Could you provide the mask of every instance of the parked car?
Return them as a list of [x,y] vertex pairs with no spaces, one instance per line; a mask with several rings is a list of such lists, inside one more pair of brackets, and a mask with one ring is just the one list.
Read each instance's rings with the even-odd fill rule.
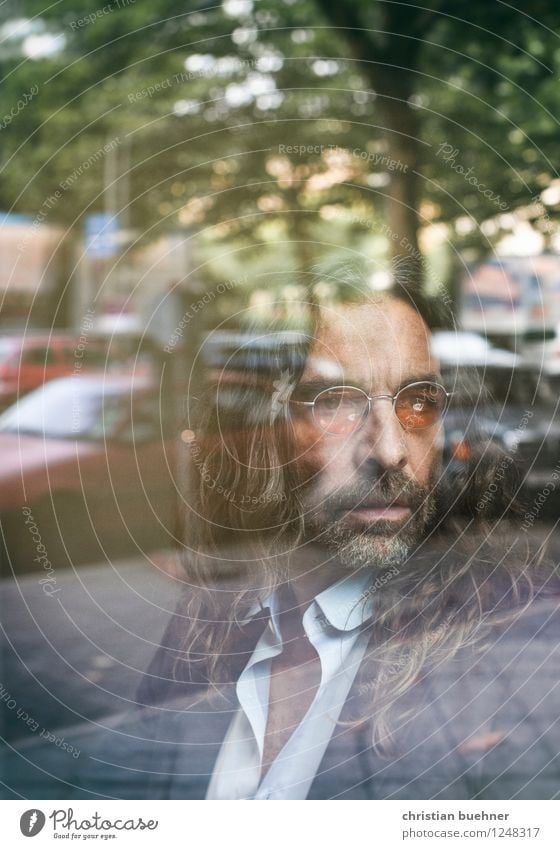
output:
[[515,366],[519,361],[519,357],[511,351],[495,347],[478,333],[458,330],[440,330],[433,333],[431,341],[431,351],[439,360],[443,367],[452,366],[464,366],[483,367],[487,366],[508,367]]
[[57,333],[52,335],[46,332],[40,333],[34,332],[0,336],[0,410],[5,408],[30,391],[49,381],[82,369],[99,368],[103,361],[103,347],[95,341],[83,348],[85,355],[78,348],[80,339],[76,335]]
[[147,380],[103,374],[85,374],[53,380],[28,395],[0,416],[0,518],[4,540],[3,573],[36,571],[45,565],[45,557],[55,568],[104,559],[141,548],[169,545],[174,533],[177,500],[174,476],[176,447],[173,417],[162,410],[159,396]]
[[560,325],[538,330],[526,331],[523,335],[520,347],[523,363],[527,366],[549,375],[560,375]]
[[[444,384],[454,392],[450,406],[445,418],[445,460],[448,473],[456,473],[485,453],[493,454],[508,477],[515,477],[521,502],[528,503],[550,483],[551,494],[541,512],[544,516],[560,498],[560,418],[558,414],[560,397],[557,380],[532,369],[520,367],[472,367],[454,368],[447,366],[442,369]],[[500,475],[496,485],[501,486],[505,476]]]

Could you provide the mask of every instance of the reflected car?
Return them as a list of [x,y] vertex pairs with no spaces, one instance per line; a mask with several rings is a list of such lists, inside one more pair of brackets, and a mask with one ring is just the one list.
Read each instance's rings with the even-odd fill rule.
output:
[[482,367],[442,368],[444,384],[455,392],[445,419],[445,458],[448,471],[458,472],[486,452],[495,455],[499,464],[513,476],[521,501],[527,504],[543,489],[550,485],[551,495],[546,506],[541,511],[543,516],[552,509],[560,496],[560,450],[559,383],[557,379],[523,367]]
[[0,516],[3,538],[2,574],[23,573],[46,567],[46,558],[54,568],[104,560],[117,555],[170,544],[174,535],[177,494],[174,477],[176,446],[173,415],[163,408],[160,397],[147,380],[121,376],[87,374],[56,379],[35,390],[0,416]]
[[48,381],[70,374],[74,371],[96,369],[103,366],[105,356],[103,345],[97,340],[89,340],[86,348],[78,350],[79,339],[76,335],[60,333],[55,334],[31,332],[26,334],[17,333],[0,336],[0,410],[5,409],[18,399]]
[[464,366],[483,368],[494,367],[503,368],[516,366],[520,359],[518,355],[508,350],[498,348],[494,346],[484,337],[474,332],[455,330],[437,330],[432,334],[431,343],[431,350],[443,367]]
[[523,335],[521,342],[521,353],[524,364],[548,375],[560,377],[560,323],[554,327],[544,327],[540,329],[526,331]]

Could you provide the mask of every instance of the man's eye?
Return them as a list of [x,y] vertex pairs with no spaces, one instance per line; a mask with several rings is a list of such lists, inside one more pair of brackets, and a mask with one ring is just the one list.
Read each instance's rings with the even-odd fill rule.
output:
[[322,398],[316,403],[322,408],[332,410],[339,408],[345,401],[344,396],[333,396],[335,395],[324,398]]
[[412,409],[416,412],[421,412],[434,403],[429,397],[422,396],[417,398],[413,400],[412,405]]
[[342,392],[327,393],[320,395],[316,401],[317,404],[334,409],[347,404],[352,403],[353,399],[349,394]]
[[421,392],[423,393],[416,393],[413,395],[406,395],[399,397],[399,402],[401,406],[405,406],[416,411],[421,411],[434,406],[437,402],[437,398],[434,394]]

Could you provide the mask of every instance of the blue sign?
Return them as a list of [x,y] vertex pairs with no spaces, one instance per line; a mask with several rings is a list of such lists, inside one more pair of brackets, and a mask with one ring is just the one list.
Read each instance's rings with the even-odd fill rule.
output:
[[120,229],[120,224],[117,216],[110,213],[100,213],[87,216],[85,222],[86,254],[91,257],[100,258],[106,258],[111,257],[117,254],[119,249],[118,240],[118,233]]

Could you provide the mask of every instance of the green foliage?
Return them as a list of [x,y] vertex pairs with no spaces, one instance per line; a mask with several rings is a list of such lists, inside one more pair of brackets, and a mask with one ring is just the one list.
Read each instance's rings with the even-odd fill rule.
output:
[[[105,8],[93,0],[47,3],[43,0],[24,0],[5,11],[4,39],[0,46],[0,121],[33,85],[39,92],[0,132],[0,207],[34,214],[57,187],[79,173],[49,214],[50,222],[78,226],[83,214],[115,204],[146,241],[165,231],[186,228],[196,233],[201,272],[215,276],[251,269],[258,274],[279,265],[296,268],[335,258],[364,254],[377,263],[398,235],[387,230],[393,185],[409,183],[421,230],[434,223],[449,224],[453,250],[464,249],[470,258],[483,254],[512,225],[511,212],[524,208],[557,177],[555,155],[560,78],[560,46],[557,34],[560,12],[554,0],[532,3],[530,17],[523,5],[483,0],[432,0],[421,5],[367,0],[297,0],[229,0],[224,7],[192,2],[178,6],[175,0],[115,0]],[[49,56],[29,58],[25,40],[33,25],[35,37],[63,37],[63,48]],[[526,211],[548,236],[558,216],[558,203],[547,207]],[[6,26],[16,18],[36,21],[8,39]],[[120,141],[112,162],[98,152],[114,138]],[[108,194],[104,190],[112,167],[119,178]],[[457,154],[446,161],[439,152],[444,144]],[[491,190],[504,206],[482,192],[479,185]]]

